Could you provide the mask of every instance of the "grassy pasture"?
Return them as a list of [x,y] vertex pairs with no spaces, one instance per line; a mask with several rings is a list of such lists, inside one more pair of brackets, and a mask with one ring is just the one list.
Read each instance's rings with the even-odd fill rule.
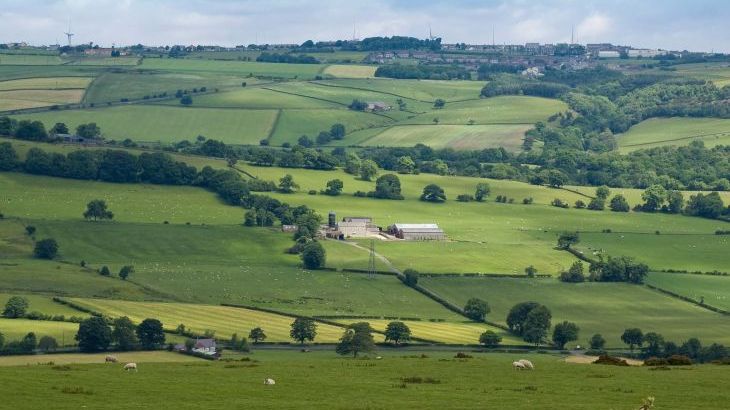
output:
[[[220,93],[210,94],[194,98],[194,106],[209,107],[234,108],[259,109],[289,109],[293,108],[300,109],[342,108],[340,105],[324,101],[293,95],[284,94],[274,91],[262,88],[253,88],[247,87]],[[179,104],[176,100],[169,103],[172,104]]]
[[[62,143],[54,144],[36,142],[0,137],[0,142],[9,142],[11,143],[21,159],[24,159],[29,149],[36,147],[48,152],[56,152],[65,154],[79,150],[105,150],[110,148],[105,146],[84,146],[77,144],[60,144]],[[225,160],[208,157],[189,155],[174,153],[168,153],[177,161],[184,162],[199,169],[205,166],[210,166],[217,169],[224,168],[228,168]],[[125,150],[133,153],[137,155],[144,151],[140,149],[117,147],[116,149]]]
[[[214,330],[217,337],[229,339],[234,332],[246,338],[251,328],[262,327],[267,335],[267,342],[282,342],[291,341],[289,334],[290,326],[294,319],[290,317],[253,310],[220,306],[171,303],[137,302],[116,301],[100,299],[69,299],[75,303],[111,317],[128,316],[133,322],[138,323],[147,318],[156,318],[160,320],[166,330],[174,331],[179,324],[184,324],[187,330],[202,334],[206,330]],[[343,330],[336,326],[318,323],[316,342],[336,342],[342,334]]]
[[[581,242],[575,248],[584,251],[587,255],[603,253],[610,255],[634,255],[641,261],[646,263],[654,270],[672,269],[676,270],[701,271],[730,271],[727,249],[730,249],[730,238],[726,235],[715,235],[710,232],[703,234],[677,234],[633,233],[614,232],[609,234],[595,232],[581,233]],[[715,222],[718,229],[722,228],[722,222]],[[657,229],[672,229],[663,226]]]
[[442,109],[432,111],[428,115],[424,114],[403,122],[409,124],[432,124],[434,118],[438,118],[441,124],[453,124],[466,125],[471,119],[476,124],[519,124],[533,126],[535,122],[543,120],[554,114],[568,109],[567,105],[559,100],[535,97],[517,96],[503,96],[498,97],[459,102],[449,103]]
[[667,296],[643,286],[619,283],[594,283],[566,284],[553,279],[534,280],[502,278],[422,278],[419,283],[455,303],[462,305],[471,297],[478,297],[489,302],[492,310],[487,319],[504,324],[509,309],[516,303],[531,300],[544,304],[553,312],[552,324],[565,320],[575,322],[580,328],[579,340],[575,344],[585,345],[593,333],[602,333],[609,347],[623,347],[620,337],[625,328],[638,327],[645,332],[654,331],[663,335],[666,339],[680,343],[691,337],[697,337],[705,343],[717,342],[727,344],[730,340],[730,322],[724,316]]
[[0,111],[8,111],[21,109],[42,107],[60,104],[71,104],[80,102],[84,94],[84,89],[40,90],[42,89],[31,89],[29,90],[18,90],[0,91]]
[[373,77],[377,68],[376,66],[368,65],[329,65],[323,72],[323,74],[332,76],[338,78],[369,78]]
[[[116,102],[122,98],[137,99],[165,92],[172,97],[178,89],[189,90],[196,88],[206,87],[208,90],[241,87],[243,77],[213,73],[171,73],[155,71],[126,71],[124,72],[105,72],[95,80],[86,95],[85,102],[92,103],[98,103],[111,101]],[[259,82],[254,78],[245,78],[248,85]],[[198,106],[198,98],[194,96],[194,104]],[[176,98],[173,103],[179,104]]]
[[[400,147],[410,147],[420,143],[427,145],[435,149],[448,147],[456,149],[478,149],[503,147],[508,150],[513,151],[520,150],[525,132],[530,129],[532,125],[398,125],[390,128],[357,145]],[[425,114],[418,117],[423,118]]]
[[67,62],[67,64],[72,65],[107,66],[134,66],[138,64],[140,59],[137,57],[87,57],[75,58]]
[[4,293],[0,293],[0,306],[5,306],[6,302],[13,296],[21,296],[27,299],[29,303],[29,306],[27,312],[39,312],[48,315],[63,315],[67,317],[74,316],[85,317],[90,315],[67,306],[54,302],[51,296],[44,295],[30,294]]
[[[0,367],[17,366],[40,366],[51,362],[55,365],[84,364],[101,364],[105,363],[105,357],[110,353],[95,353],[91,354],[81,353],[72,353],[52,354],[34,355],[6,356],[0,358]],[[176,363],[201,362],[202,359],[187,355],[164,351],[141,351],[137,352],[116,352],[112,354],[118,358],[120,364],[108,366],[117,368],[125,363],[134,362],[139,364],[156,363]]]
[[722,87],[726,85],[730,84],[730,67],[724,63],[699,63],[695,64],[685,64],[677,66],[677,70],[676,73],[683,75],[711,81],[715,83],[718,87]]
[[74,337],[78,330],[78,323],[50,321],[19,319],[10,319],[0,318],[0,331],[5,337],[5,341],[13,341],[21,339],[30,332],[35,332],[38,341],[42,336],[50,336],[55,338],[60,346],[71,346],[76,345]]
[[704,142],[706,146],[726,145],[730,144],[730,120],[713,118],[678,118],[655,118],[646,120],[632,127],[625,133],[617,137],[620,151],[625,153],[640,149],[645,149],[668,145],[687,145],[693,141],[699,140]]
[[[0,189],[3,193],[1,207],[6,217],[17,217],[34,219],[82,221],[82,214],[89,200],[98,198],[105,199],[110,208],[115,214],[115,220],[121,222],[139,222],[161,224],[166,220],[173,224],[183,224],[187,222],[194,224],[228,224],[241,223],[243,216],[243,209],[224,205],[211,193],[197,187],[173,187],[156,185],[134,184],[123,185],[110,183],[50,178],[11,173],[0,173]],[[44,197],[43,201],[36,200]]]
[[60,65],[63,61],[58,56],[48,55],[17,54],[0,54],[0,65],[38,65],[42,66],[51,65]]
[[21,90],[47,90],[70,89],[85,89],[93,79],[88,77],[41,77],[39,78],[31,78],[14,80],[0,81],[0,91]]
[[101,72],[101,67],[85,66],[69,66],[65,65],[45,66],[36,66],[4,65],[0,64],[0,80],[4,81],[7,80],[33,78],[62,77],[72,77],[76,76],[87,77],[92,77],[97,75]]
[[41,120],[49,129],[56,122],[65,122],[72,130],[81,123],[95,122],[100,126],[105,138],[121,140],[128,138],[138,141],[155,142],[174,142],[186,139],[193,140],[199,135],[233,144],[256,144],[267,136],[276,116],[276,110],[220,110],[204,108],[163,106],[164,105],[128,105],[115,107],[64,111],[54,111],[16,116],[17,119],[26,119]]
[[483,86],[483,82],[467,81],[415,80],[398,80],[383,78],[373,78],[369,79],[341,79],[320,81],[323,84],[334,85],[342,87],[359,88],[393,95],[414,100],[431,103],[437,98],[441,98],[448,102],[475,99],[479,98],[480,91]]
[[[499,334],[503,339],[501,343],[505,345],[525,345],[526,343],[517,337],[499,328],[481,323],[467,322],[440,322],[418,321],[402,321],[408,326],[411,331],[412,337],[417,337],[448,344],[478,344],[480,335],[487,330],[493,331]],[[362,321],[367,321],[375,329],[384,332],[390,320],[380,320],[364,319],[362,320],[338,320],[338,322],[347,323],[354,323]]]
[[139,68],[143,69],[164,70],[171,72],[205,72],[243,76],[259,76],[289,78],[312,79],[327,66],[316,64],[287,64],[232,61],[202,60],[195,59],[145,58]]
[[730,277],[721,276],[681,274],[653,272],[648,276],[647,283],[662,289],[692,298],[699,302],[704,296],[704,302],[708,305],[720,308],[726,310],[730,310]]
[[[173,408],[185,410],[199,408],[235,409],[252,407],[266,409],[297,408],[352,408],[354,403],[363,408],[390,408],[405,405],[425,409],[503,408],[507,402],[511,409],[585,409],[588,402],[595,408],[637,408],[647,396],[655,396],[657,408],[677,409],[712,408],[727,401],[729,396],[723,385],[728,376],[727,366],[702,365],[657,372],[645,367],[623,367],[570,364],[553,355],[475,354],[473,359],[455,360],[452,353],[427,353],[427,358],[418,358],[419,352],[393,351],[378,352],[384,358],[380,361],[339,358],[332,352],[314,352],[306,354],[295,352],[256,351],[251,357],[256,362],[207,362],[173,363],[176,359],[162,352],[153,352],[164,357],[141,358],[138,373],[124,373],[118,365],[92,364],[72,365],[69,372],[45,365],[23,365],[0,368],[0,382],[14,394],[5,397],[5,403],[11,408],[41,408],[51,402],[56,410],[75,409],[85,405],[96,409]],[[535,363],[536,372],[515,372],[510,362],[525,357]],[[433,378],[437,383],[403,383],[402,378]],[[36,360],[10,357],[0,360],[18,363]],[[264,378],[275,378],[276,386],[263,386]],[[38,356],[38,361],[55,360],[58,355]],[[312,394],[312,385],[318,386],[316,394]],[[67,394],[75,390],[83,394]],[[189,384],[195,379],[195,389]]]
[[[390,122],[388,118],[369,113],[352,111],[345,109],[286,109],[281,112],[269,142],[275,145],[279,145],[285,142],[295,143],[301,135],[307,135],[313,139],[322,131],[328,131],[334,123],[341,123],[345,126],[348,133],[358,130],[382,126]],[[346,135],[343,141],[349,140]]]
[[[641,260],[646,255],[661,251],[662,238],[653,234],[658,229],[664,234],[710,234],[719,228],[717,221],[673,215],[660,214],[632,213],[618,215],[609,211],[600,212],[552,207],[547,204],[557,197],[571,203],[586,198],[571,192],[515,182],[429,175],[400,175],[405,202],[352,197],[355,191],[371,191],[374,183],[361,181],[340,171],[318,171],[296,170],[295,180],[302,188],[297,194],[271,194],[287,202],[311,206],[323,214],[333,210],[340,216],[355,215],[371,215],[378,225],[384,227],[396,222],[407,223],[436,222],[445,230],[451,241],[443,242],[385,242],[377,244],[378,251],[390,259],[400,268],[412,267],[423,272],[458,273],[484,272],[521,274],[527,265],[534,264],[540,272],[553,274],[567,268],[574,259],[568,254],[554,249],[557,234],[567,229],[594,232],[610,229],[615,232],[645,233],[642,247],[620,247],[620,255],[634,256]],[[484,203],[460,203],[452,199],[459,193],[473,193],[476,182],[488,181],[492,189],[491,197]],[[433,182],[444,188],[449,200],[442,204],[427,203],[417,200],[424,186]],[[344,194],[337,197],[306,195],[306,191],[323,189],[327,180],[336,178],[345,182]],[[280,168],[246,167],[250,173],[269,180],[277,180],[289,171]],[[496,195],[504,195],[515,199],[515,204],[496,204],[493,199]],[[725,251],[713,246],[713,262],[726,260]],[[521,205],[522,198],[533,197],[533,205]],[[454,255],[444,259],[443,254]],[[652,248],[646,253],[644,247]]]

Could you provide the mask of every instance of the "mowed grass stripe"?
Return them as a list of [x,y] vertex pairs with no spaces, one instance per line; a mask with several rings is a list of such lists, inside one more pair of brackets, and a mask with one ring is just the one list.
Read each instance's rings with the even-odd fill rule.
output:
[[[431,322],[429,321],[407,321],[401,321],[408,326],[412,333],[412,337],[415,337],[448,344],[478,344],[480,335],[485,331],[491,330],[503,337],[502,344],[513,345],[523,345],[527,343],[503,330],[486,324],[478,323]],[[371,319],[353,320],[338,320],[336,321],[348,324],[360,322],[368,322],[374,329],[384,332],[387,326],[392,320]]]
[[[233,333],[237,333],[241,336],[247,336],[250,329],[261,326],[268,336],[267,341],[278,342],[291,341],[289,336],[290,326],[294,319],[291,317],[247,309],[221,306],[151,302],[132,302],[111,300],[71,298],[72,302],[111,317],[127,316],[137,323],[147,318],[156,318],[163,322],[165,329],[172,331],[180,324],[184,324],[188,330],[202,334],[206,329],[215,331],[217,337],[230,338]],[[333,342],[338,340],[342,333],[342,329],[336,326],[318,323],[316,342]]]

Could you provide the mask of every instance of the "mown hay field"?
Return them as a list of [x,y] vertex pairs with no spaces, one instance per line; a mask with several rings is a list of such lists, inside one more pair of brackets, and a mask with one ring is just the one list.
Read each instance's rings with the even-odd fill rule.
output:
[[[266,333],[268,342],[283,342],[292,341],[289,334],[294,318],[255,310],[221,306],[191,304],[119,301],[99,299],[84,299],[70,298],[69,300],[76,304],[111,317],[128,316],[133,322],[138,323],[147,318],[155,318],[161,321],[166,330],[174,331],[179,324],[184,324],[187,330],[195,333],[202,334],[207,330],[214,331],[216,337],[228,339],[235,333],[240,337],[247,337],[250,330],[256,327],[262,327]],[[336,342],[343,333],[342,328],[317,322],[317,335],[314,342]]]

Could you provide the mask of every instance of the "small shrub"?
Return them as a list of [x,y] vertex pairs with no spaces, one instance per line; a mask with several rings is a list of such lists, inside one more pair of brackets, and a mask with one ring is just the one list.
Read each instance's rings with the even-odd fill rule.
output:
[[671,355],[667,360],[669,364],[670,365],[677,366],[692,365],[693,363],[691,359],[688,356],[684,355]]
[[67,386],[62,388],[61,392],[67,394],[79,394],[90,395],[94,392],[81,386],[77,386],[71,387]]
[[597,364],[608,365],[621,366],[630,366],[626,360],[604,354],[600,356],[597,360],[592,363]]
[[308,193],[310,195],[317,195],[317,191],[315,190],[309,190]]
[[463,352],[459,352],[453,357],[460,359],[467,359],[472,358],[472,356],[464,353]]

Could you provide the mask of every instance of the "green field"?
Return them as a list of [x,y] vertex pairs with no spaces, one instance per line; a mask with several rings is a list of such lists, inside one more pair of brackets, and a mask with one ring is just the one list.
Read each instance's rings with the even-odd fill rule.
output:
[[48,65],[55,65],[62,64],[63,61],[57,56],[49,55],[16,54],[0,54],[0,65],[26,65],[30,66],[37,65],[43,66]]
[[678,74],[711,81],[719,87],[722,87],[730,84],[730,67],[724,63],[698,63],[696,64],[682,64],[677,67],[677,72]]
[[[258,87],[239,88],[239,89],[196,97],[194,99],[194,103],[196,107],[242,108],[251,109],[289,109],[293,108],[300,109],[343,108],[341,105],[333,103],[295,95],[288,95],[264,88]],[[169,103],[172,104],[180,104],[176,100]]]
[[[209,92],[217,88],[222,89],[241,87],[242,82],[252,85],[259,81],[254,78],[245,78],[241,76],[225,75],[214,73],[184,73],[149,71],[108,71],[96,78],[86,95],[85,102],[89,103],[118,102],[121,98],[134,99],[141,99],[146,96],[150,97],[164,93],[171,97],[175,95],[177,90],[191,90],[197,88],[206,87]],[[194,97],[195,106],[198,106],[198,98]],[[174,99],[175,104],[179,104],[178,100]]]
[[41,78],[31,78],[14,80],[0,81],[0,91],[19,90],[48,90],[71,89],[85,89],[93,79],[88,77],[43,77]]
[[323,72],[323,74],[332,76],[338,78],[369,78],[373,77],[377,68],[376,66],[352,65],[329,65]]
[[[656,397],[656,408],[675,409],[715,408],[730,399],[723,382],[728,378],[727,366],[703,365],[655,372],[648,368],[570,364],[553,355],[476,354],[473,359],[455,361],[453,353],[425,353],[427,358],[419,358],[420,352],[384,351],[380,361],[337,358],[332,351],[312,353],[257,351],[250,356],[251,362],[205,362],[175,363],[169,353],[153,353],[159,357],[143,357],[137,373],[122,372],[121,365],[89,364],[72,365],[68,368],[45,365],[25,365],[0,368],[0,384],[15,393],[4,398],[9,408],[41,408],[52,402],[55,409],[76,409],[83,406],[99,409],[166,408],[187,409],[208,408],[230,409],[249,408],[275,409],[288,408],[390,408],[406,404],[410,408],[433,409],[509,408],[514,409],[585,409],[588,401],[593,408],[637,409],[647,396]],[[533,372],[516,372],[510,363],[525,356],[537,366]],[[403,378],[432,378],[432,383],[404,383]],[[30,359],[7,357],[0,362],[19,363]],[[276,386],[264,386],[265,378],[275,378]],[[57,355],[49,355],[47,360],[54,361]],[[316,395],[311,389],[317,385]],[[102,360],[97,354],[93,360]],[[193,389],[189,380],[195,380]]]
[[175,142],[185,140],[193,140],[199,135],[233,144],[255,144],[267,137],[276,117],[276,110],[223,110],[189,107],[171,107],[159,105],[128,105],[115,107],[64,111],[56,111],[14,116],[18,119],[27,119],[40,120],[49,128],[57,122],[64,122],[72,129],[82,123],[95,122],[99,125],[105,138],[120,140],[128,138],[138,141],[157,142]]
[[[247,337],[250,330],[256,327],[262,327],[267,335],[266,342],[282,342],[291,341],[289,334],[290,326],[294,319],[290,317],[253,310],[220,306],[168,303],[136,302],[117,301],[98,299],[69,299],[74,303],[111,317],[128,316],[133,322],[138,323],[147,318],[152,317],[160,320],[166,330],[174,331],[179,324],[184,324],[187,330],[193,332],[201,334],[210,329],[215,332],[216,337],[228,339],[235,333],[243,337]],[[336,326],[318,323],[316,342],[336,342],[342,334],[342,328]]]
[[44,336],[50,336],[56,339],[60,346],[73,346],[77,344],[74,338],[78,330],[79,325],[75,323],[52,321],[17,319],[10,319],[0,318],[0,331],[4,336],[6,341],[14,341],[21,340],[24,336],[30,332],[34,332],[38,340]]
[[84,93],[83,89],[42,90],[42,89],[31,89],[27,90],[20,90],[0,91],[0,111],[7,111],[67,104],[79,103],[83,97]]
[[63,315],[67,317],[75,316],[80,317],[87,317],[88,314],[58,303],[53,301],[51,296],[30,294],[4,293],[0,293],[0,306],[4,306],[8,299],[14,296],[20,296],[26,298],[29,305],[27,311],[28,313],[33,312],[39,312],[48,315]]
[[[322,131],[328,131],[333,124],[338,123],[345,125],[347,132],[381,126],[390,122],[387,118],[373,114],[342,109],[288,109],[282,111],[270,139],[272,145],[279,145],[285,142],[295,143],[301,135],[307,135],[313,140]],[[343,141],[348,141],[347,135]]]
[[698,140],[703,141],[707,147],[730,144],[730,120],[726,119],[706,118],[652,118],[644,121],[632,127],[625,133],[617,136],[620,152],[629,152],[640,149],[647,149],[661,146],[674,145],[682,146]]
[[484,83],[475,81],[452,81],[430,80],[398,80],[382,78],[365,79],[343,79],[320,81],[321,84],[357,89],[365,89],[392,95],[398,97],[431,103],[437,98],[441,98],[448,102],[478,99]]
[[[5,356],[0,358],[0,367],[17,366],[26,366],[47,365],[51,362],[55,365],[80,364],[96,364],[105,363],[105,358],[110,353],[69,353],[57,354],[49,353],[51,354],[35,355]],[[202,359],[187,355],[163,351],[140,351],[136,352],[115,352],[113,354],[121,364],[132,362],[139,363],[174,363],[201,362]]]
[[647,279],[648,284],[691,298],[699,302],[704,298],[704,303],[708,305],[726,310],[730,310],[730,277],[720,276],[683,274],[652,272]]
[[[301,187],[299,194],[271,194],[286,202],[307,204],[323,214],[334,210],[339,216],[366,215],[373,217],[376,224],[382,228],[394,223],[437,223],[444,229],[450,240],[446,242],[385,242],[377,244],[378,252],[384,255],[401,268],[413,267],[423,272],[462,273],[480,272],[521,274],[526,266],[534,264],[541,273],[554,274],[568,267],[574,259],[571,255],[554,249],[557,235],[568,228],[585,232],[599,232],[608,228],[615,232],[631,232],[640,234],[646,249],[635,246],[617,247],[615,255],[633,256],[650,264],[661,263],[662,248],[666,242],[663,236],[654,234],[658,229],[664,234],[695,234],[710,235],[723,226],[723,222],[680,216],[640,213],[617,214],[609,211],[598,212],[594,211],[556,208],[548,205],[556,196],[570,203],[587,198],[571,192],[510,181],[489,180],[463,177],[444,177],[428,174],[399,176],[406,201],[387,201],[351,196],[356,191],[371,191],[374,184],[362,181],[342,172],[297,170],[295,180]],[[488,180],[493,192],[485,203],[461,203],[453,200],[458,194],[472,193],[476,183]],[[423,187],[430,183],[436,183],[444,189],[449,200],[443,204],[426,203],[418,200]],[[337,197],[307,195],[307,191],[323,189],[327,180],[336,179],[344,180],[344,194]],[[727,259],[719,241],[714,236],[709,240],[718,244],[707,251],[708,258],[705,266],[720,270]],[[245,166],[248,172],[268,180],[277,180],[289,171],[276,168]],[[504,195],[515,199],[515,204],[494,203],[493,197]],[[601,244],[590,242],[604,237],[597,234],[583,240],[583,245],[595,247]],[[679,236],[679,246],[688,245],[695,235]],[[521,205],[522,198],[533,197],[533,205]],[[443,258],[444,254],[454,255],[454,258]]]
[[553,312],[552,324],[565,320],[575,322],[580,328],[579,340],[574,344],[585,345],[593,333],[601,333],[606,340],[609,347],[623,347],[620,336],[626,328],[637,327],[646,332],[653,331],[661,334],[668,340],[680,343],[691,337],[696,337],[708,344],[714,342],[726,344],[730,343],[730,321],[724,316],[662,294],[643,286],[619,283],[592,283],[568,284],[552,279],[533,280],[502,278],[422,278],[419,283],[458,305],[463,305],[469,297],[480,297],[491,305],[491,314],[487,315],[488,320],[505,324],[505,319],[510,308],[517,303],[524,301],[534,301],[544,304]]
[[[532,125],[398,125],[388,129],[357,145],[401,147],[409,147],[420,143],[436,149],[449,147],[455,149],[472,150],[503,147],[511,152],[521,150],[524,134]],[[420,120],[425,114],[418,117]]]
[[[581,233],[581,242],[575,247],[589,256],[601,254],[616,255],[626,255],[635,254],[655,270],[671,269],[708,272],[717,270],[722,271],[729,271],[728,260],[726,250],[730,248],[730,238],[726,235],[716,235],[709,231],[703,234],[669,234],[614,232],[609,234],[603,233]],[[671,230],[672,226],[662,226],[662,229]],[[718,229],[722,228],[722,222],[717,222]],[[641,253],[636,253],[637,248]]]
[[316,64],[288,64],[227,61],[205,60],[158,58],[145,58],[139,68],[147,70],[165,70],[171,72],[205,72],[244,76],[257,76],[304,79],[312,79],[327,66]]

